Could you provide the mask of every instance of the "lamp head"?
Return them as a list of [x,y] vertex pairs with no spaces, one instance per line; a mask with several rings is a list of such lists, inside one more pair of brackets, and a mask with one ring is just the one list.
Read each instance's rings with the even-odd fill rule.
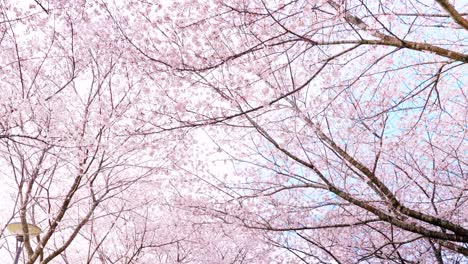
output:
[[[7,225],[6,228],[11,234],[16,235],[17,240],[21,242],[23,241],[25,233],[23,231],[22,224],[19,222],[15,222]],[[27,234],[31,236],[35,236],[39,235],[42,231],[38,226],[31,224],[27,224],[28,229],[28,233]]]

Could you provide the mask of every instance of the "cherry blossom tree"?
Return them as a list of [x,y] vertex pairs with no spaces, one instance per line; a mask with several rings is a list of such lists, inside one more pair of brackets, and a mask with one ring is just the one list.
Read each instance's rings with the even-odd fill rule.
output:
[[[375,262],[384,260],[399,263],[460,262],[466,260],[468,234],[466,212],[466,90],[466,41],[467,32],[466,5],[459,1],[436,1],[427,4],[416,1],[239,1],[177,1],[169,5],[134,2],[130,10],[140,15],[131,17],[119,12],[117,3],[105,7],[121,34],[149,66],[165,68],[180,77],[177,111],[188,114],[179,120],[188,127],[209,126],[205,131],[217,146],[213,158],[225,161],[227,175],[207,169],[200,171],[200,177],[225,193],[225,199],[220,198],[210,206],[202,201],[199,206],[230,223],[237,223],[255,230],[269,231],[265,237],[273,244],[289,251],[305,262]],[[135,23],[145,30],[133,31]]]
[[[177,202],[183,189],[173,184],[183,179],[174,170],[187,154],[186,147],[194,140],[185,128],[175,129],[169,126],[180,123],[178,115],[184,104],[176,100],[147,78],[155,75],[151,70],[140,64],[138,52],[133,50],[113,24],[102,3],[80,2],[21,3],[14,1],[1,2],[0,77],[1,94],[0,109],[0,133],[2,201],[0,254],[2,262],[10,262],[15,258],[14,239],[5,228],[9,223],[20,222],[24,233],[24,263],[95,263],[154,263],[155,259],[162,263],[231,263],[268,258],[269,244],[255,244],[252,232],[240,232],[240,226],[224,226],[222,221],[207,215],[194,216],[189,208]],[[170,77],[167,71],[157,69],[160,78],[167,78],[158,85],[175,83],[179,79]],[[37,236],[28,235],[28,224],[38,225],[44,231]],[[162,94],[159,98],[147,96],[156,92]],[[156,128],[150,134],[146,133],[147,127]]]
[[1,252],[14,252],[4,227],[9,222],[34,223],[44,228],[39,237],[25,236],[25,263],[42,262],[181,263],[356,263],[462,263],[468,256],[466,135],[467,8],[462,1],[412,1],[312,0],[118,1],[34,1],[27,3],[1,2],[0,130],[3,200]]

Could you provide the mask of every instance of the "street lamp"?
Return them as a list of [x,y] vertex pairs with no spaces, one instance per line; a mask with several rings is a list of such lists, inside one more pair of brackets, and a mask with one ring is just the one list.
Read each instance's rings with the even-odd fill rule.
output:
[[[6,226],[7,230],[12,234],[16,236],[16,254],[14,262],[14,264],[18,263],[22,248],[25,234],[23,231],[23,228],[22,223],[18,222],[14,222],[16,223],[11,223]],[[27,235],[34,236],[35,236],[39,235],[42,231],[38,226],[31,224],[27,224],[28,232],[27,230]]]

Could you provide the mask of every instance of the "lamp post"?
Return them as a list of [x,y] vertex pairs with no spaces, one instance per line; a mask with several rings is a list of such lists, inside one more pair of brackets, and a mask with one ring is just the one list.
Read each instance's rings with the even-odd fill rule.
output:
[[24,236],[27,235],[35,236],[39,235],[42,231],[38,226],[31,224],[27,224],[27,228],[28,228],[27,234],[24,233],[22,224],[19,222],[14,222],[16,223],[11,223],[6,226],[7,230],[12,234],[16,236],[16,254],[14,262],[14,264],[17,264],[19,260],[19,257],[21,253],[24,239]]

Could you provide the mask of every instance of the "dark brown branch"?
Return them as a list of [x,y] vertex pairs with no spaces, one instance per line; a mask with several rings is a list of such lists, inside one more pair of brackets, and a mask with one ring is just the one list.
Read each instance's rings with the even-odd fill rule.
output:
[[452,5],[446,0],[436,0],[440,6],[446,10],[457,24],[461,25],[464,29],[468,30],[468,20],[467,20],[455,9],[453,5]]

